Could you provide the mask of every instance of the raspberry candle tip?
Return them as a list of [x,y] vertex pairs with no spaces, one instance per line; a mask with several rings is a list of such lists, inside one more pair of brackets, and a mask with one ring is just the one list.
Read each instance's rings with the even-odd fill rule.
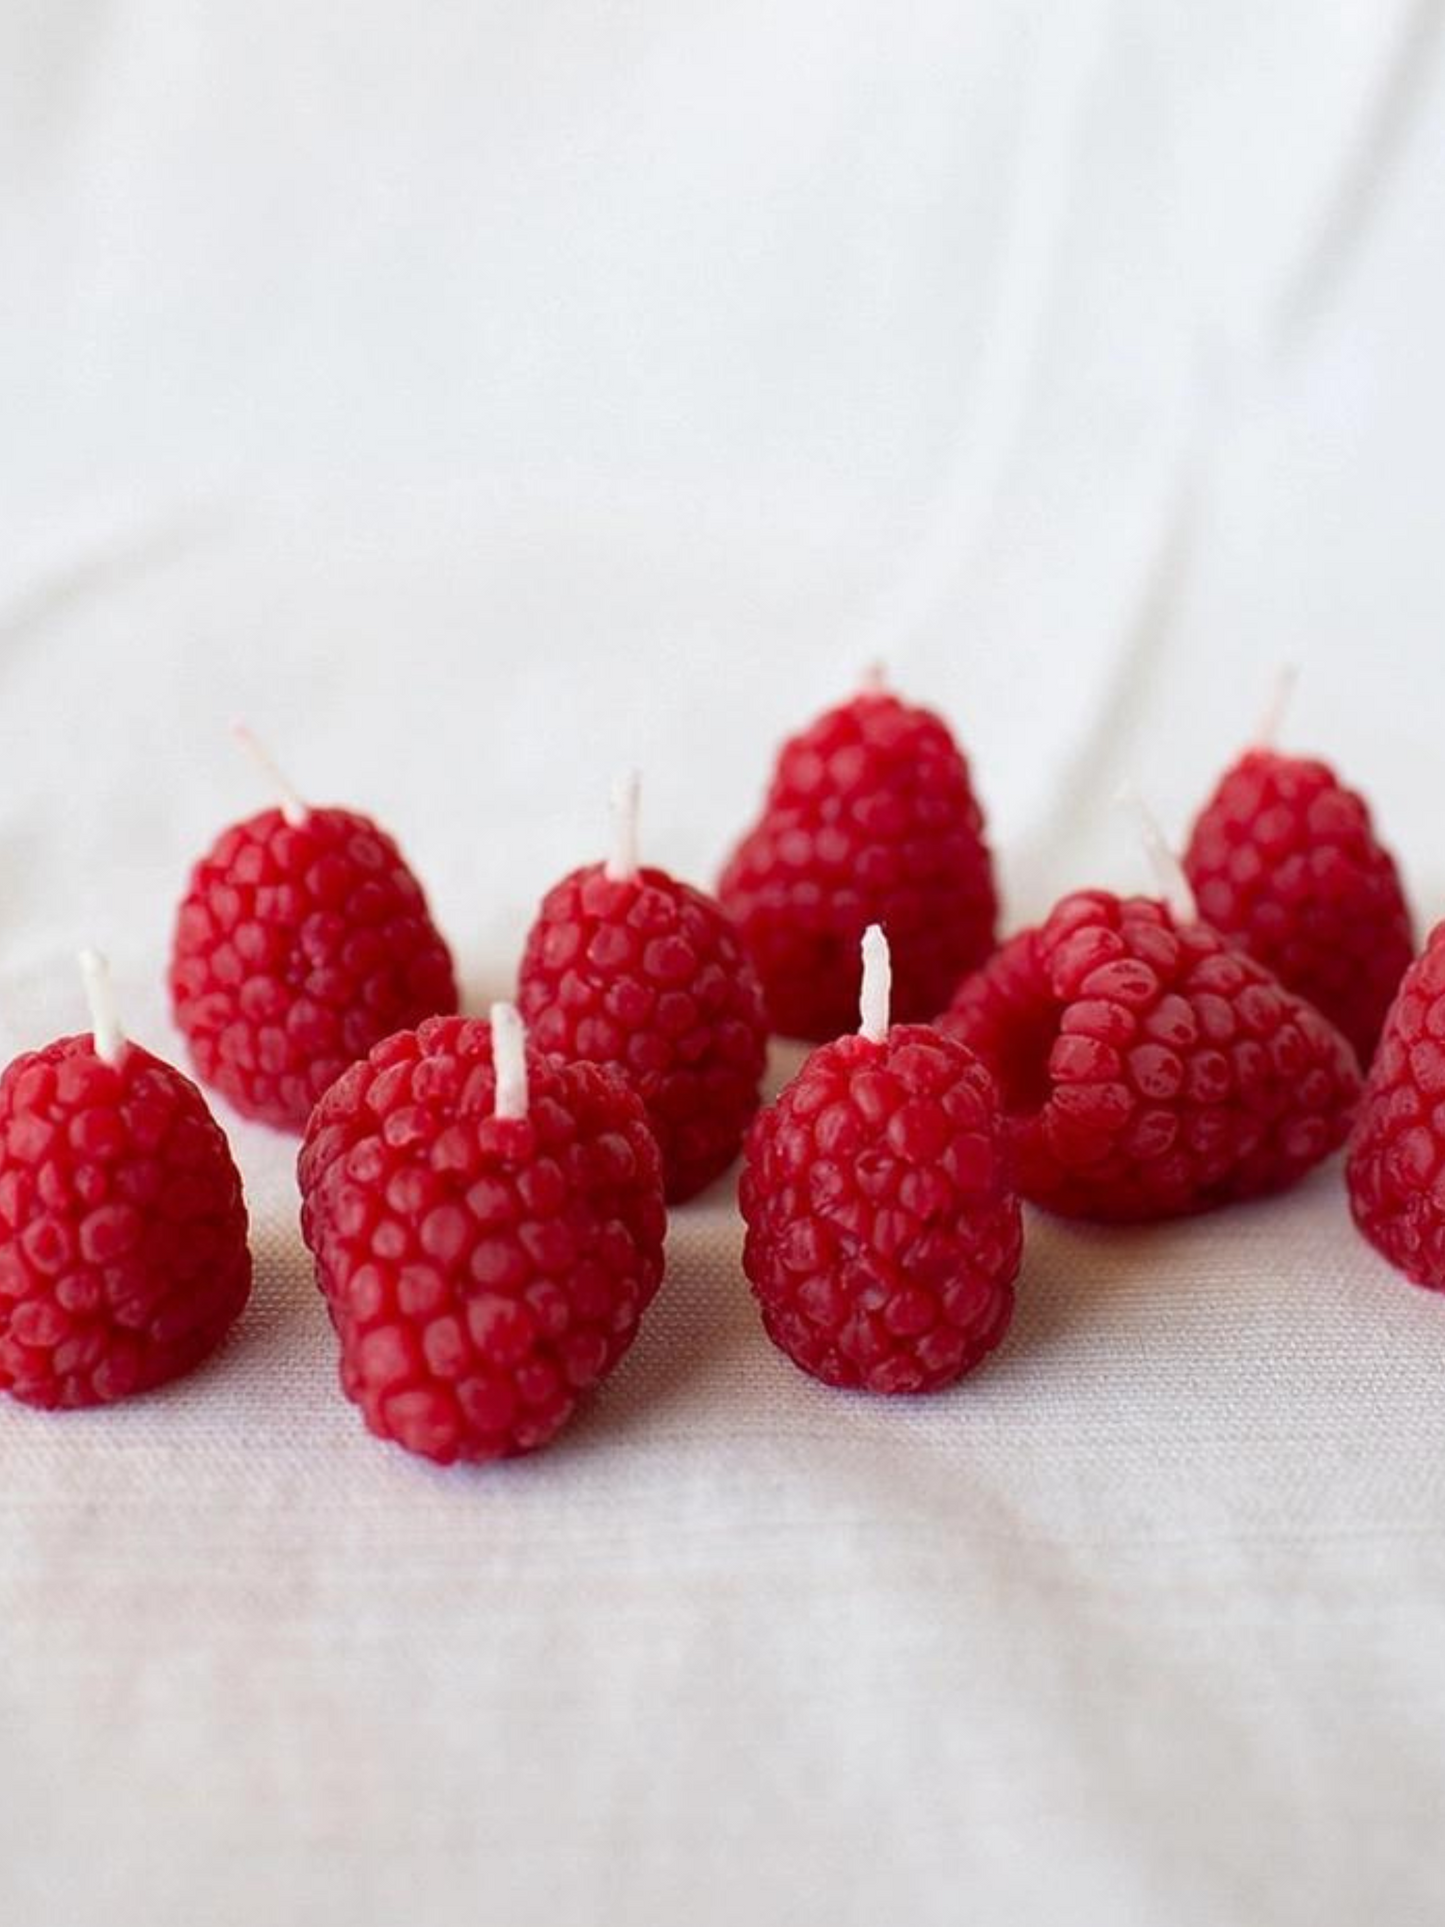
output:
[[525,1050],[525,1028],[516,1006],[505,1001],[491,1005],[490,1016],[495,1083],[494,1116],[500,1119],[523,1119],[528,1113],[528,1077]]
[[1294,696],[1299,678],[1299,666],[1294,663],[1284,663],[1277,672],[1272,690],[1260,718],[1251,747],[1266,750],[1275,748],[1279,734]]
[[613,882],[626,882],[635,879],[639,868],[640,775],[636,770],[628,772],[617,780],[612,789],[613,848],[606,865],[606,875]]
[[860,997],[860,1034],[871,1042],[880,1043],[886,1041],[890,1020],[891,984],[891,958],[887,938],[881,926],[874,924],[867,927],[862,940],[862,981]]
[[109,967],[105,958],[94,949],[85,948],[77,955],[91,1018],[94,1048],[97,1056],[107,1064],[116,1065],[125,1053],[127,1039],[119,1018]]
[[232,722],[232,733],[239,745],[269,782],[285,821],[293,827],[299,827],[307,821],[308,807],[281,770],[274,758],[243,720]]
[[1135,817],[1140,841],[1153,874],[1158,891],[1176,924],[1193,924],[1199,922],[1199,912],[1193,891],[1179,858],[1170,846],[1154,813],[1134,783],[1125,783],[1118,792],[1115,800]]

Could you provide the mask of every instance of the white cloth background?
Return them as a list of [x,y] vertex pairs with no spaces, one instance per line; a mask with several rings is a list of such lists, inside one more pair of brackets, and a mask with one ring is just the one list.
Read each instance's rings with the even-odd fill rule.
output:
[[[413,856],[477,1004],[508,981],[534,900],[560,870],[599,853],[611,774],[641,764],[650,854],[705,879],[757,800],[774,743],[883,656],[901,687],[949,711],[974,756],[1015,921],[1072,883],[1144,880],[1110,796],[1132,774],[1176,830],[1245,736],[1282,658],[1305,672],[1287,740],[1331,753],[1372,795],[1425,917],[1445,906],[1439,799],[1445,584],[1438,467],[1445,438],[1445,44],[1434,0],[833,4],[815,0],[496,0],[488,6],[0,0],[0,1045],[6,1054],[82,1024],[73,946],[108,947],[133,1032],[173,1053],[161,982],[170,915],[188,863],[223,823],[262,801],[223,733],[244,712],[314,798],[372,808]],[[783,1923],[1417,1923],[1445,1910],[1438,1828],[1445,1691],[1445,1306],[1401,1283],[1350,1231],[1337,1167],[1281,1201],[1170,1229],[1109,1234],[1032,1219],[1015,1334],[977,1379],[930,1403],[866,1402],[810,1384],[765,1343],[743,1288],[730,1186],[674,1217],[667,1284],[632,1359],[551,1452],[510,1468],[440,1473],[371,1442],[333,1386],[331,1342],[297,1242],[289,1142],[230,1120],[254,1215],[259,1287],[235,1341],[194,1379],[122,1410],[64,1417],[0,1409],[0,1918],[39,1923]]]

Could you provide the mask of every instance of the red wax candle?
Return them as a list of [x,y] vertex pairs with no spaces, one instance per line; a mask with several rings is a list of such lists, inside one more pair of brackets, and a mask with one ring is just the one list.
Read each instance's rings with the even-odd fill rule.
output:
[[[176,919],[169,978],[174,1014],[200,1077],[244,1115],[299,1132],[316,1100],[344,1069],[390,1032],[458,1007],[451,954],[431,919],[421,887],[390,837],[364,815],[337,808],[313,808],[302,802],[266,760],[281,796],[280,804],[229,828],[195,867]],[[260,754],[248,732],[240,732],[248,746]]]
[[1347,1186],[1356,1223],[1377,1249],[1415,1283],[1445,1292],[1445,922],[1432,930],[1420,957],[1408,968],[1388,1015],[1372,1067],[1350,1147]]
[[1326,762],[1283,753],[1263,739],[1226,771],[1195,821],[1183,861],[1203,918],[1271,969],[1285,985],[1313,1003],[1351,1041],[1363,1066],[1369,1066],[1386,1014],[1415,948],[1412,920],[1394,860],[1376,837],[1370,810],[1362,795],[1344,785]]
[[628,1349],[662,1276],[665,1221],[659,1154],[640,1099],[614,1071],[588,1064],[568,1064],[527,1047],[515,1009],[498,1004],[489,1023],[444,1016],[386,1039],[326,1093],[311,1117],[299,1161],[303,1230],[338,1335],[342,1385],[375,1434],[439,1462],[492,1459],[535,1450],[556,1435],[585,1391],[608,1373]]
[[940,1025],[977,1051],[998,1080],[1017,1155],[1020,1187],[1026,1198],[1062,1214],[1106,1220],[1143,1220],[1177,1215],[1285,1188],[1342,1144],[1359,1094],[1360,1077],[1352,1047],[1314,1007],[1290,992],[1265,968],[1197,919],[1183,875],[1173,861],[1169,903],[1091,889],[1066,896],[1040,926],[1017,934],[959,990]]
[[527,940],[520,972],[518,1003],[536,1047],[565,1057],[611,1065],[627,1078],[642,1098],[661,1150],[668,1199],[678,1203],[699,1191],[732,1165],[757,1104],[766,1059],[767,1029],[760,986],[734,926],[714,900],[658,868],[640,866],[637,851],[635,778],[618,792],[616,847],[610,862],[575,870],[546,894]]
[[827,713],[782,747],[760,819],[741,840],[721,878],[718,898],[736,921],[763,981],[772,1025],[780,1034],[819,1041],[835,1037],[854,1020],[859,940],[873,921],[887,928],[893,957],[895,1010],[903,1022],[931,1022],[964,976],[994,948],[997,904],[992,862],[967,762],[942,718],[873,686]]
[[889,1024],[888,951],[880,929],[865,936],[861,1030],[815,1050],[776,1102],[761,1113],[749,1133],[740,1197],[747,1226],[743,1263],[771,1338],[804,1370],[831,1384],[893,1394],[937,1390],[974,1368],[1000,1342],[1010,1322],[1022,1231],[1009,1148],[992,1079],[972,1052],[930,1026]]
[[94,1034],[67,1037],[15,1059],[0,1078],[0,1389],[33,1406],[74,1407],[101,1404],[152,1388],[191,1369],[218,1345],[248,1300],[251,1266],[241,1181],[224,1136],[194,1083],[121,1033],[102,962],[89,953],[82,959],[91,993]]

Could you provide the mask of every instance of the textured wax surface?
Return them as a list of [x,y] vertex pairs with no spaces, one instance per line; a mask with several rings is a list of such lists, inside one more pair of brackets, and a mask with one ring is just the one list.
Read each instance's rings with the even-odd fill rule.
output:
[[349,1064],[390,1033],[457,1006],[452,959],[428,912],[423,893],[392,839],[364,816],[337,808],[311,808],[297,825],[273,808],[228,828],[196,864],[178,910],[169,971],[173,1010],[202,1080],[249,1116],[299,1132],[314,1102]]
[[801,1367],[830,1384],[884,1393],[935,1392],[970,1371],[1003,1339],[1012,1313],[1023,1231],[1008,1139],[993,1080],[973,1053],[927,1026],[895,1026],[881,1043],[854,1034],[819,1048],[749,1132],[739,1200],[748,1228],[742,1259],[771,1336]]
[[202,1095],[191,1080],[136,1045],[126,1045],[114,1065],[98,1057],[89,1035],[65,1038],[16,1058],[0,1077],[0,1390],[42,1407],[80,1407],[120,1400],[187,1373],[219,1344],[245,1305],[252,1279],[241,1177]]
[[1418,1284],[1445,1291],[1445,924],[1433,929],[1422,955],[1406,974],[1389,1014],[1349,1147],[1348,1182],[1355,1221],[1381,1252]]
[[601,865],[572,872],[547,893],[526,940],[519,977],[518,1006],[539,1049],[616,1067],[641,1095],[661,1149],[668,1199],[677,1202],[692,1197],[733,1164],[756,1106],[766,1058],[767,1030],[760,987],[734,926],[716,904],[699,891],[652,868],[626,880],[612,880]]
[[943,719],[889,694],[865,693],[826,712],[782,746],[760,817],[735,850],[719,882],[719,899],[736,920],[763,982],[773,1027],[782,1035],[825,1041],[856,1023],[861,935],[871,923],[884,926],[892,952],[893,1012],[898,1021],[930,1021],[943,1008],[956,985],[993,947],[997,903],[992,862],[966,761]]
[[1367,803],[1320,761],[1253,749],[1228,770],[1193,826],[1183,863],[1203,920],[1234,939],[1327,1017],[1348,1039],[1368,1067],[1387,1011],[1415,949],[1411,920],[1394,860],[1376,838]]
[[1088,890],[1062,900],[1039,929],[1020,932],[960,988],[942,1023],[976,1051],[997,1077],[1013,1130],[1021,1191],[1035,1202],[1068,1215],[1119,1221],[1150,1219],[1203,1209],[1287,1187],[1343,1142],[1361,1083],[1352,1047],[1316,1012],[1204,924],[1176,927],[1167,909],[1153,901]]
[[626,1352],[662,1277],[664,1222],[660,1157],[639,1098],[614,1072],[589,1064],[561,1064],[529,1050],[526,1117],[497,1118],[491,1027],[477,1020],[443,1016],[385,1040],[329,1090],[311,1115],[298,1165],[304,1233],[338,1334],[342,1385],[375,1434],[441,1463],[510,1457],[548,1444],[572,1414],[580,1394],[599,1381]]
[[[1114,792],[1134,777],[1178,845],[1286,658],[1303,670],[1283,745],[1325,753],[1368,796],[1423,922],[1444,913],[1441,451],[1445,446],[1445,33],[1418,0],[1214,6],[775,0],[481,6],[42,4],[0,6],[0,1058],[85,1026],[72,951],[107,948],[129,1034],[181,1064],[163,974],[179,888],[218,829],[264,801],[225,730],[247,715],[307,794],[364,809],[396,834],[454,951],[469,1013],[508,993],[542,890],[597,851],[597,804],[618,769],[644,770],[651,859],[707,881],[757,809],[775,746],[884,660],[892,686],[955,725],[978,779],[1010,932],[1078,886],[1150,887]],[[257,1275],[245,1316],[200,1370],[145,1398],[54,1416],[0,1398],[0,1920],[14,1927],[871,1927],[1438,1927],[1445,1914],[1440,1798],[1445,1704],[1445,1299],[1411,1287],[1352,1227],[1338,1159],[1275,1199],[1121,1233],[1025,1210],[1026,1247],[1008,1339],[959,1386],[920,1400],[838,1393],[798,1371],[768,1340],[738,1264],[743,1232],[726,1180],[672,1214],[667,1274],[631,1351],[545,1452],[445,1470],[371,1439],[336,1385],[336,1341],[295,1221],[295,1141],[216,1102],[245,1176]]]

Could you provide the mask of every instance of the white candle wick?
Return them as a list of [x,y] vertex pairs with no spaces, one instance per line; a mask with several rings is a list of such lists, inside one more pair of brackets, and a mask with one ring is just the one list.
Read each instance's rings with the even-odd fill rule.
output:
[[94,1051],[102,1061],[113,1066],[119,1063],[127,1047],[127,1039],[120,1021],[109,967],[105,958],[94,949],[86,948],[77,954],[91,1019]]
[[1296,663],[1284,663],[1278,670],[1273,687],[1260,719],[1251,747],[1262,750],[1273,750],[1298,685],[1299,669]]
[[862,978],[860,998],[860,1034],[871,1042],[882,1043],[886,1040],[890,1021],[891,985],[891,954],[886,936],[881,926],[874,924],[867,927],[862,940]]
[[640,774],[631,770],[613,785],[611,798],[613,829],[613,848],[606,865],[606,875],[611,881],[624,882],[633,880],[639,872],[639,856]]
[[1198,908],[1192,889],[1179,858],[1170,846],[1156,817],[1134,784],[1124,784],[1115,799],[1134,816],[1142,846],[1153,873],[1160,896],[1176,924],[1190,924],[1199,922]]
[[514,1004],[499,1002],[491,1005],[490,1018],[494,1074],[495,1078],[494,1115],[497,1119],[524,1119],[528,1111],[528,1076],[525,1049],[525,1029],[519,1013]]
[[865,665],[861,678],[861,689],[864,694],[881,695],[887,693],[887,673],[885,664],[880,660],[874,660]]
[[307,805],[286,777],[269,751],[244,721],[236,720],[232,725],[232,733],[243,750],[266,778],[274,792],[283,817],[290,826],[299,827],[306,822],[309,812]]

